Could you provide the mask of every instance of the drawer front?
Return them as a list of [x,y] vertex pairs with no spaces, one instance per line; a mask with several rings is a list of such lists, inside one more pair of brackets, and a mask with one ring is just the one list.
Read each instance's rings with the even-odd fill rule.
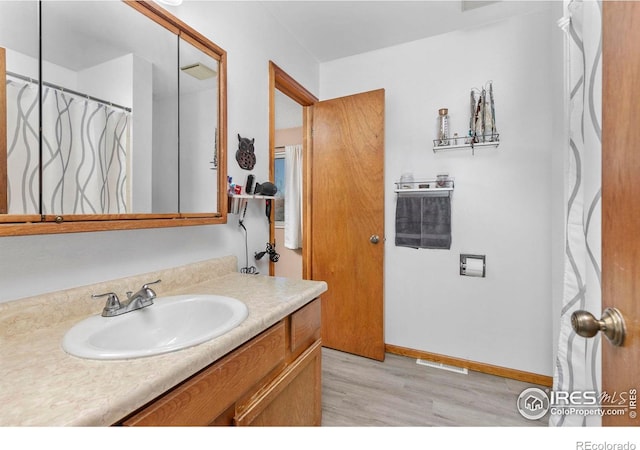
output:
[[290,345],[290,350],[295,358],[316,341],[320,338],[321,330],[321,300],[317,298],[292,314],[291,316]]
[[285,360],[285,323],[280,322],[231,353],[202,372],[159,399],[139,413],[124,422],[128,426],[184,426],[188,425],[203,426],[211,423],[241,396]]

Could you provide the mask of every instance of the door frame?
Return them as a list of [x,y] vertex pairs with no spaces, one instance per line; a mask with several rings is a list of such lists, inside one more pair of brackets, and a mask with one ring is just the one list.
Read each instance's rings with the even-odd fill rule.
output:
[[[277,65],[273,61],[269,61],[269,179],[273,181],[275,174],[275,166],[274,162],[275,154],[275,95],[276,89],[303,107],[303,216],[302,260],[302,279],[311,279],[311,242],[310,238],[312,230],[311,223],[311,196],[310,183],[312,174],[310,162],[310,156],[312,149],[312,124],[313,106],[319,99]],[[274,211],[272,208],[269,232],[269,242],[273,242],[275,238],[275,230]],[[275,264],[269,261],[269,276],[275,276]]]

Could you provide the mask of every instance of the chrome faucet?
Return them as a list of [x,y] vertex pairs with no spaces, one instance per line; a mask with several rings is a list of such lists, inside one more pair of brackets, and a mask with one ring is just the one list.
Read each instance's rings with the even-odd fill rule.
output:
[[112,317],[116,316],[152,305],[156,294],[149,286],[150,285],[159,283],[161,279],[152,282],[144,284],[140,290],[135,293],[128,291],[127,293],[127,301],[123,303],[120,302],[116,294],[112,292],[102,294],[92,295],[92,298],[108,297],[104,308],[102,312],[102,317]]

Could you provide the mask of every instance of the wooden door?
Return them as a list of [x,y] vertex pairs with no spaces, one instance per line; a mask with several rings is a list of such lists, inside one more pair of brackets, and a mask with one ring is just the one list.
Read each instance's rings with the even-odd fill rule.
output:
[[[622,312],[626,323],[627,334],[623,347],[614,347],[603,338],[603,391],[609,393],[640,389],[640,237],[640,100],[640,26],[640,2],[603,2],[603,111],[602,154],[602,258],[603,310],[608,307],[616,307]],[[628,413],[621,416],[604,416],[603,425],[640,425],[640,420],[637,416],[638,410],[629,405]],[[596,316],[601,312],[591,311]]]
[[316,103],[313,108],[313,146],[310,163],[311,177],[311,278],[328,282],[328,292],[322,295],[322,341],[324,346],[379,360],[384,360],[383,274],[384,256],[384,89]]

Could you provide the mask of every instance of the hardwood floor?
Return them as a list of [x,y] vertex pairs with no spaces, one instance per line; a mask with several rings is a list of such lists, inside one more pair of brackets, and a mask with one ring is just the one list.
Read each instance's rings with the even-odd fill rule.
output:
[[533,421],[523,418],[516,408],[517,397],[526,388],[536,385],[471,371],[466,375],[416,364],[415,359],[386,353],[386,361],[380,362],[323,347],[322,372],[323,426],[548,426],[547,416],[540,420]]

